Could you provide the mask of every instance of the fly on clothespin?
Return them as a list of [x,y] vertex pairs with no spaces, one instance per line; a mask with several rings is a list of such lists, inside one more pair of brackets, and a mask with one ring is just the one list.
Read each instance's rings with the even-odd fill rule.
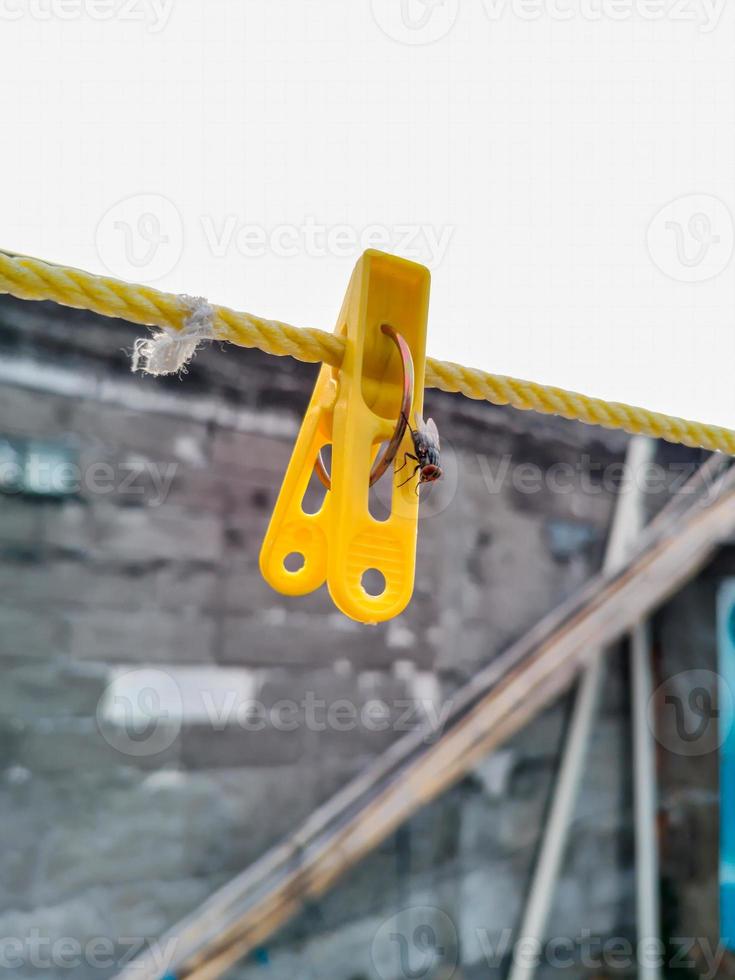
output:
[[[407,606],[413,592],[419,501],[416,485],[441,475],[433,467],[439,449],[435,429],[422,422],[426,337],[430,275],[424,266],[370,249],[360,258],[353,273],[334,332],[345,339],[345,354],[340,368],[323,365],[301,427],[260,554],[260,571],[272,587],[288,596],[304,595],[327,583],[332,600],[344,614],[362,623],[376,623],[395,617]],[[385,520],[378,520],[369,512],[369,487],[382,478],[393,481],[389,513]],[[303,502],[314,468],[327,490],[318,513],[306,513]],[[371,594],[364,586],[364,576],[378,571],[384,584],[379,594]],[[322,449],[331,444],[331,475],[322,459]],[[415,460],[414,480],[403,465]]]

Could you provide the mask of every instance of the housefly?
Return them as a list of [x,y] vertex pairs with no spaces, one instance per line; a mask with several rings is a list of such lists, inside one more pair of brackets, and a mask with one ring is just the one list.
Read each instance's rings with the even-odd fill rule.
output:
[[417,494],[420,485],[438,480],[443,475],[439,460],[440,440],[437,428],[433,418],[425,422],[422,417],[416,412],[415,417],[417,428],[413,430],[408,420],[404,418],[411,434],[415,453],[405,453],[403,465],[395,471],[400,472],[407,464],[409,459],[413,460],[416,464],[411,475],[398,486],[403,486],[411,480],[419,472],[419,483],[416,489]]

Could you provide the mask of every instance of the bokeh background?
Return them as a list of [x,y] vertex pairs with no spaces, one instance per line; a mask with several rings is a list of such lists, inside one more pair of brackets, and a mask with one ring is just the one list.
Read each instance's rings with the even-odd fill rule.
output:
[[[348,621],[335,610],[324,591],[292,600],[272,592],[258,574],[257,554],[317,369],[285,359],[208,344],[181,378],[140,378],[129,371],[136,328],[84,312],[3,298],[0,307],[0,937],[36,937],[43,957],[55,943],[57,963],[17,966],[13,975],[90,980],[115,974],[84,957],[72,967],[58,961],[59,941],[111,943],[118,966],[135,944],[157,937],[285,835],[403,734],[424,720],[427,704],[440,712],[458,686],[585,581],[602,563],[627,436],[428,391],[427,408],[443,434],[447,475],[422,501],[415,596],[404,615],[372,629]],[[340,884],[227,976],[361,980],[450,975],[440,961],[433,972],[386,973],[379,946],[400,910],[434,908],[460,978],[505,977],[508,956],[489,966],[483,941],[517,929],[568,719],[571,693],[404,826]],[[629,675],[623,646],[608,655],[606,680],[548,935],[568,937],[635,938]],[[687,935],[717,944],[718,753],[681,756],[665,738],[657,743],[664,940]],[[712,564],[655,616],[652,628],[657,685],[693,667],[716,672],[715,597],[719,583],[735,569],[733,550],[725,544]],[[268,711],[284,699],[334,704],[386,705],[387,730],[334,723],[248,730],[233,711],[216,727],[202,708],[202,689],[222,708],[254,698]],[[651,515],[703,454],[660,443],[656,456],[671,482],[645,498]],[[576,958],[567,970],[543,966],[540,976],[605,976]],[[706,973],[697,944],[691,970],[677,969],[676,976]],[[138,740],[120,737],[119,726],[132,721]],[[553,491],[562,463],[566,490]]]

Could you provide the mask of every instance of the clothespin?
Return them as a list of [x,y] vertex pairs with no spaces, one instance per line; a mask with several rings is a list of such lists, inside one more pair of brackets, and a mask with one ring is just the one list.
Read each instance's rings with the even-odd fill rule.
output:
[[[279,592],[294,596],[307,594],[326,582],[334,603],[346,615],[362,623],[375,623],[393,618],[407,606],[413,591],[419,502],[415,480],[406,480],[407,467],[396,477],[395,470],[414,450],[410,429],[411,420],[422,413],[430,273],[424,266],[370,249],[363,254],[353,271],[335,331],[347,341],[341,368],[323,365],[302,424],[260,554],[262,576]],[[370,486],[381,478],[392,483],[390,512],[386,520],[375,519],[368,507]],[[318,513],[305,513],[303,502],[314,468],[328,490]],[[362,577],[373,569],[382,575],[385,587],[378,595],[368,593]],[[331,474],[327,473],[320,451],[331,444]],[[291,571],[288,566],[294,560],[299,567]]]

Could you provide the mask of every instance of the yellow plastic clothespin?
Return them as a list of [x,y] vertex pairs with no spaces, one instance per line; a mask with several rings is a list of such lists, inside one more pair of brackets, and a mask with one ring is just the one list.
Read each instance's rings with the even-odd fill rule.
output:
[[[304,595],[327,583],[332,600],[345,615],[364,623],[376,623],[392,618],[405,608],[413,592],[419,500],[415,481],[394,474],[393,457],[401,464],[414,449],[407,422],[422,412],[430,273],[424,266],[370,249],[363,254],[354,269],[335,331],[347,341],[342,367],[323,366],[301,427],[260,554],[260,571],[272,587],[286,595]],[[386,520],[378,520],[368,511],[369,488],[385,471],[384,480],[393,482],[390,513]],[[314,468],[329,488],[318,513],[305,513],[303,502]],[[381,573],[385,584],[380,595],[369,594],[363,586],[363,574],[374,569]],[[331,443],[331,483],[321,459],[320,451]],[[294,554],[302,567],[290,572],[287,559]]]

